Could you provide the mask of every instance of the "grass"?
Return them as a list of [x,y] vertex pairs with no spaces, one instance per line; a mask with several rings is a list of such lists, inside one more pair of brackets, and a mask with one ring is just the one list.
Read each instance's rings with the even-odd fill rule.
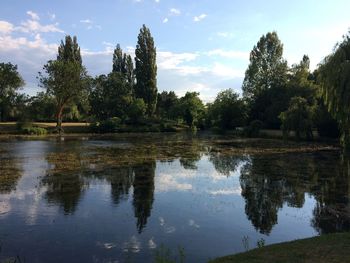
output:
[[324,263],[328,262],[337,263],[350,262],[350,233],[338,233],[334,234],[329,234],[315,237],[277,244],[255,249],[247,252],[215,259],[208,263],[229,263],[233,262],[238,263],[259,263],[264,262],[275,263],[279,262],[288,263],[312,263],[310,262]]
[[[75,122],[71,122],[69,123],[63,123],[62,125],[65,132],[66,133],[86,133],[90,132],[89,123]],[[5,134],[3,135],[12,134],[18,134],[17,125],[16,127],[16,122],[0,122],[0,134]],[[33,121],[32,126],[37,127],[44,128],[50,131],[54,130],[56,126],[56,123],[52,122],[34,122]]]

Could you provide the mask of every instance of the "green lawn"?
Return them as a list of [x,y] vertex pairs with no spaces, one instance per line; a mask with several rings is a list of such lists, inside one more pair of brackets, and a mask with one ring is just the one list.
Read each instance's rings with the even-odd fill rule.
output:
[[350,262],[350,233],[338,233],[336,234],[332,234],[324,235],[312,238],[304,239],[272,245],[252,250],[247,252],[220,258],[210,261],[210,263],[229,263],[233,262],[241,263],[245,262],[254,263],[267,262],[271,263],[275,262],[286,263],[296,263],[300,262],[315,263],[324,263],[328,262],[337,263],[341,263]]
[[[66,133],[85,133],[90,131],[89,128],[89,123],[77,122],[62,123],[63,128]],[[18,132],[16,126],[16,122],[0,122],[0,134],[18,134]],[[38,127],[47,128],[45,129],[51,130],[55,128],[56,127],[56,123],[52,122],[32,122],[33,126]]]

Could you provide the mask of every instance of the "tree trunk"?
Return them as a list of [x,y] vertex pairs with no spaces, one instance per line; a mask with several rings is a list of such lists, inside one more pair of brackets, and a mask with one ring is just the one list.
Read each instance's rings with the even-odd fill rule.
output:
[[57,123],[56,128],[59,134],[60,135],[61,135],[63,131],[62,126],[62,118],[63,106],[61,106],[58,111],[57,116]]

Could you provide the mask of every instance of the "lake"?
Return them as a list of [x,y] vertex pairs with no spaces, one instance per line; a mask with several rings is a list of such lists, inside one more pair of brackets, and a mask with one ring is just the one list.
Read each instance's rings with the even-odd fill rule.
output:
[[269,244],[314,236],[320,234],[350,230],[350,167],[348,159],[344,158],[336,147],[324,144],[286,143],[276,140],[244,140],[224,136],[180,134],[136,134],[98,137],[85,137],[73,136],[58,138],[0,140],[0,260],[16,258],[24,262],[153,262],[156,254],[169,253],[178,258],[182,252],[185,256],[185,262],[205,262],[216,257],[239,252],[256,247],[258,241]]

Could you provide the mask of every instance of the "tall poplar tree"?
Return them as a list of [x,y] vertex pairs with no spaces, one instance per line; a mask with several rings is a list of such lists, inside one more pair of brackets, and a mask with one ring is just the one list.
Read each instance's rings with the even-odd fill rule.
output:
[[116,72],[121,73],[127,83],[131,85],[131,88],[133,88],[134,82],[134,67],[133,62],[131,56],[124,53],[123,52],[119,44],[117,44],[113,54],[113,61],[112,72]]
[[154,45],[154,41],[149,29],[144,25],[143,25],[138,36],[138,40],[135,52],[136,57],[135,58],[136,67],[135,74],[136,72],[136,77],[135,94],[137,98],[142,98],[147,106],[147,115],[152,116],[155,112],[157,100],[157,81],[156,76],[157,76],[156,53],[156,49]]

